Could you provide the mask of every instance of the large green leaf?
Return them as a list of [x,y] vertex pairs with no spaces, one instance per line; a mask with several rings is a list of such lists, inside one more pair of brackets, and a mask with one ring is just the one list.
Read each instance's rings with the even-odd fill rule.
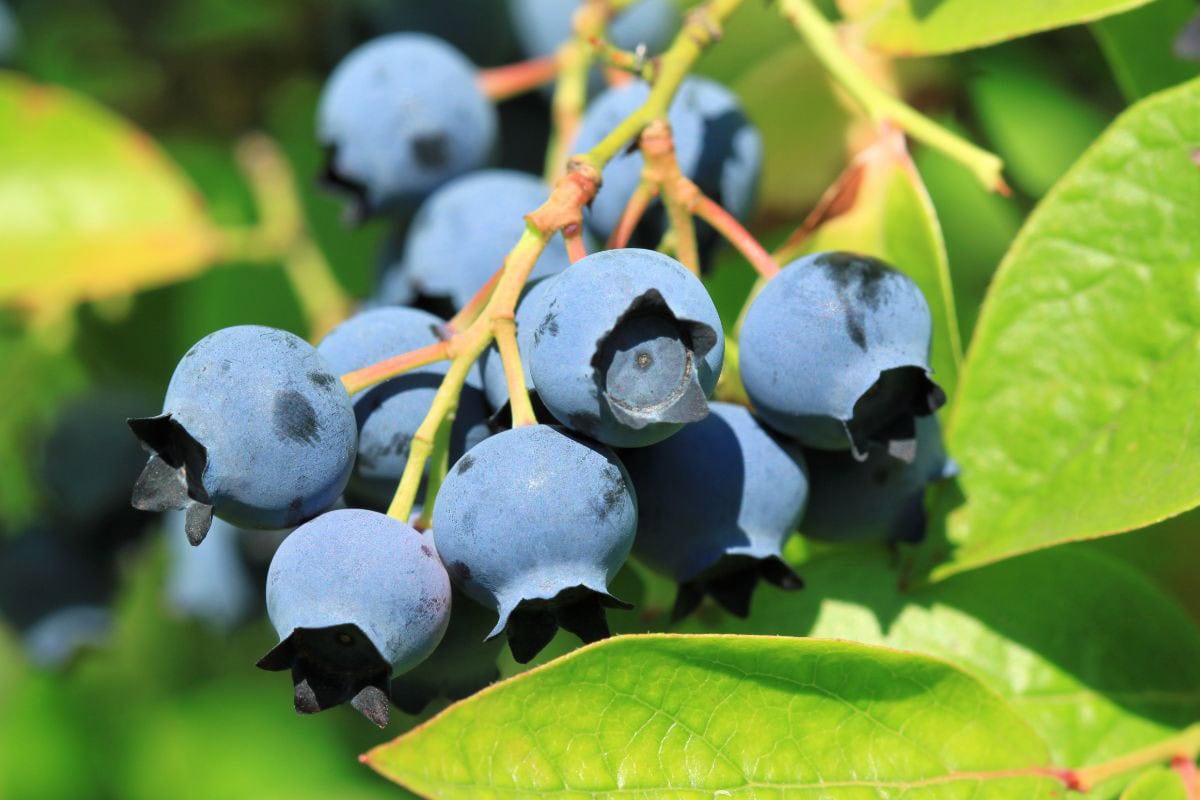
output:
[[419,728],[367,754],[367,764],[423,796],[435,798],[564,797],[670,797],[674,798],[763,797],[856,800],[895,794],[910,798],[1049,798],[1063,786],[1038,771],[1048,763],[1045,745],[1001,700],[970,677],[940,661],[921,656],[845,642],[791,638],[652,635],[609,639],[502,683],[456,705]]
[[858,154],[805,223],[794,245],[785,244],[778,255],[786,260],[803,251],[846,250],[876,256],[905,272],[918,284],[930,306],[935,326],[931,361],[938,382],[948,394],[953,395],[962,354],[954,296],[943,238],[932,202],[907,151],[902,133],[890,128],[882,131],[877,141]]
[[1197,10],[1195,0],[1157,0],[1127,13],[1102,19],[1091,27],[1126,99],[1132,101],[1200,75],[1200,64],[1179,57],[1174,53],[1173,42]]
[[815,559],[801,567],[807,588],[797,593],[760,585],[749,618],[743,621],[709,611],[706,618],[689,621],[685,629],[747,634],[770,633],[840,638],[907,649],[945,659],[974,675],[1003,697],[1047,742],[1054,764],[1075,767],[1097,764],[1167,738],[1200,718],[1200,631],[1176,603],[1134,569],[1081,545],[1016,558],[908,592],[898,590],[899,574],[882,548],[855,548]]
[[1200,251],[1196,245],[1200,222],[1200,80],[1144,100],[1116,121],[1034,211],[998,270],[964,367],[949,430],[951,450],[962,465],[962,483],[968,502],[949,518],[950,561],[934,570],[936,577],[1058,543],[1132,530],[1181,512],[1200,503],[1200,411],[1194,393],[1200,371]]
[[198,194],[183,174],[148,136],[89,99],[65,89],[37,84],[11,73],[0,73],[0,238],[4,252],[0,268],[0,305],[47,313],[84,301],[120,296],[142,288],[174,282],[198,273],[214,259],[218,242]]
[[914,56],[961,51],[999,42],[1050,29],[1091,21],[1145,4],[1150,0],[1010,0],[1001,3],[995,0],[839,0],[838,4],[844,15],[871,46],[897,56]]

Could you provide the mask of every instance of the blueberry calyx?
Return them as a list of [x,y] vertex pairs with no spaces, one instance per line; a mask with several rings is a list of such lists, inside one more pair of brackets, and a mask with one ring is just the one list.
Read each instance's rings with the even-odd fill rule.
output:
[[501,611],[500,622],[487,638],[494,638],[502,632],[506,634],[514,660],[518,663],[527,663],[551,641],[560,627],[575,635],[586,644],[606,638],[610,635],[605,612],[609,608],[628,610],[634,607],[606,592],[595,590],[583,584],[563,589],[550,599],[534,598],[521,600],[508,612]]
[[927,416],[939,410],[947,402],[945,392],[932,379],[928,370],[917,366],[902,366],[882,371],[876,381],[855,402],[851,418],[842,422],[850,443],[852,455],[858,461],[866,460],[871,442],[880,445],[893,457],[910,464],[916,458],[916,431],[915,418]]
[[792,591],[804,588],[804,581],[787,563],[777,556],[761,557],[742,555],[728,555],[691,580],[681,582],[671,614],[671,622],[677,622],[692,613],[707,595],[726,611],[740,618],[748,617],[753,592],[761,579],[785,590]]
[[347,702],[381,729],[387,725],[390,709],[388,695],[391,666],[357,625],[346,624],[321,628],[296,628],[257,662],[257,666],[266,671],[291,671],[294,688],[294,707],[299,714],[313,714]]
[[344,212],[345,223],[357,226],[365,222],[372,210],[366,185],[344,173],[337,167],[338,157],[338,146],[330,144],[324,147],[324,158],[316,181],[320,187],[344,196],[348,202]]
[[186,510],[185,532],[191,545],[201,544],[211,526],[213,514],[211,499],[201,481],[207,464],[207,451],[170,413],[152,417],[128,419],[127,424],[151,455],[133,488],[131,501],[134,508],[145,511],[157,512]]
[[598,389],[614,418],[623,425],[638,431],[654,423],[688,423],[703,419],[709,412],[706,393],[700,384],[695,361],[703,358],[717,343],[717,333],[705,323],[677,318],[657,289],[652,289],[635,298],[598,342],[591,361]]

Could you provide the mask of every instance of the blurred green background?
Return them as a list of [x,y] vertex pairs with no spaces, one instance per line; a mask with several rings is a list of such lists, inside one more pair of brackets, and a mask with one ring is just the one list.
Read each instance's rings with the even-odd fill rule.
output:
[[[22,644],[34,611],[10,612],[0,631],[0,798],[357,798],[403,794],[356,763],[355,755],[413,723],[398,712],[383,735],[345,708],[306,719],[292,713],[285,678],[253,669],[253,662],[276,641],[260,609],[230,633],[181,614],[164,601],[171,554],[164,537],[165,522],[112,503],[136,478],[141,459],[121,417],[154,410],[176,361],[189,344],[221,326],[257,322],[311,335],[303,308],[277,263],[217,263],[175,281],[146,281],[144,290],[32,305],[9,302],[2,289],[20,280],[52,283],[51,264],[15,258],[3,239],[39,201],[26,154],[0,148],[0,265],[0,600],[49,607],[70,597],[111,607],[114,628],[101,646],[54,670],[33,665]],[[8,0],[18,30],[5,64],[23,79],[67,88],[117,113],[157,141],[200,195],[208,218],[229,229],[254,225],[259,208],[233,153],[241,135],[261,130],[278,143],[296,177],[303,219],[340,282],[354,299],[370,295],[380,241],[399,220],[347,227],[338,201],[316,190],[321,154],[313,135],[314,108],[324,75],[354,45],[387,31],[421,29],[445,37],[485,67],[519,59],[503,1],[460,0],[450,3],[289,0]],[[1162,0],[1089,28],[1070,28],[958,56],[896,64],[895,78],[912,104],[1003,156],[1014,192],[1008,199],[984,192],[964,168],[919,148],[913,154],[939,213],[954,278],[960,323],[967,341],[991,274],[1031,206],[1128,102],[1197,72],[1195,65],[1167,57],[1170,40],[1197,6],[1190,0]],[[861,125],[831,89],[814,61],[765,3],[748,3],[698,70],[734,87],[764,134],[768,150],[759,213],[752,227],[768,242],[778,242],[803,219],[861,142]],[[1195,570],[1179,544],[1198,527],[1193,513],[1136,538],[1092,544],[1139,566],[1200,616]],[[536,92],[503,104],[501,165],[540,173],[548,132],[547,98]],[[90,181],[104,166],[86,138],[63,137],[39,151],[78,192],[81,204],[103,207],[108,197],[87,194]],[[730,325],[753,279],[745,263],[727,253],[708,282]],[[53,566],[43,574],[20,566],[38,536],[86,560],[85,578]],[[0,105],[0,142],[11,141],[23,119],[16,101]],[[257,598],[265,565],[250,559]],[[89,263],[84,253],[81,271],[110,269],[110,262]]]

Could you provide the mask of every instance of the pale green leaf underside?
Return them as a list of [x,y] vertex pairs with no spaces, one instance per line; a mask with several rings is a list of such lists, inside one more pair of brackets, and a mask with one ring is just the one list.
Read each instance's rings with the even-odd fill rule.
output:
[[500,684],[448,709],[429,723],[368,754],[368,764],[422,796],[437,798],[596,797],[747,798],[824,798],[828,800],[877,800],[881,797],[928,798],[1051,798],[1062,784],[1036,771],[1049,761],[1044,743],[994,693],[946,663],[913,654],[846,642],[780,637],[650,635],[609,639]]
[[980,47],[1042,31],[1091,21],[1143,5],[1150,0],[960,0],[839,0],[838,4],[846,18],[859,30],[872,47],[900,56],[913,56],[960,51]]
[[1116,121],[1035,209],[998,271],[964,367],[949,432],[951,451],[962,464],[962,483],[968,502],[950,518],[951,560],[933,573],[936,577],[1058,543],[1132,530],[1189,509],[1200,501],[1200,309],[1200,80],[1140,102]]

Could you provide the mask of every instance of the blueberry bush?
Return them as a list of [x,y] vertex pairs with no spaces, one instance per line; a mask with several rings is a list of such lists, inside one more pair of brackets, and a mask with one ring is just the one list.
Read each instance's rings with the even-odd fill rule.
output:
[[1193,0],[507,0],[295,2],[0,0],[0,787],[2,798],[901,798],[1200,799],[1200,9]]

